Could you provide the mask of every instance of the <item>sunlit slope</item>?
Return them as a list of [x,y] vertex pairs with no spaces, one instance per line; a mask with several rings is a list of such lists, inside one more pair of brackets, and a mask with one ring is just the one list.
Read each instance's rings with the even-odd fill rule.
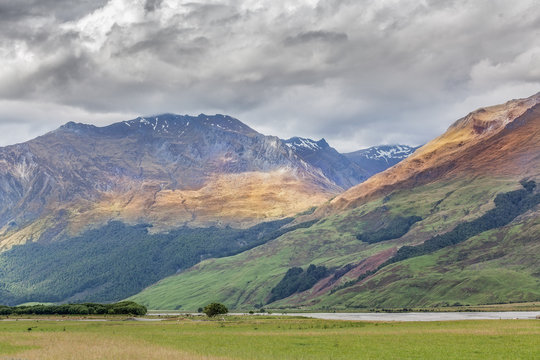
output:
[[356,206],[369,199],[406,188],[410,188],[442,179],[451,179],[456,177],[481,175],[511,177],[540,176],[540,168],[531,164],[538,164],[540,160],[540,93],[525,99],[513,100],[504,104],[484,108],[474,111],[456,122],[442,135],[420,148],[408,158],[391,168],[350,189],[334,199],[329,204],[318,209],[316,216],[320,216]]
[[264,243],[293,228],[278,229],[294,215],[312,209],[366,178],[366,172],[334,149],[323,138],[319,141],[297,138],[286,140],[260,134],[238,120],[224,115],[202,115],[196,116],[163,114],[116,123],[102,127],[70,122],[51,132],[24,143],[0,148],[0,199],[3,205],[0,209],[0,303],[16,304],[31,301],[67,302],[72,301],[113,301],[130,296],[161,279],[186,269],[207,258],[229,256]]

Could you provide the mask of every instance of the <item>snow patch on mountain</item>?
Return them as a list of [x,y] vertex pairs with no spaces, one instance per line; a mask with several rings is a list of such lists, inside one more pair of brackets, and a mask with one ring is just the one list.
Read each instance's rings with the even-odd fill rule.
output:
[[392,166],[398,163],[412,154],[418,147],[413,147],[406,145],[379,145],[381,146],[376,146],[350,153],[343,154],[348,158],[367,171],[370,176],[383,171]]
[[363,150],[357,151],[358,155],[367,159],[376,160],[383,160],[387,161],[390,159],[403,159],[407,157],[414,152],[417,148],[404,145],[384,145],[382,146],[376,146]]
[[133,131],[139,130],[150,131],[156,134],[168,134],[172,135],[185,133],[187,127],[192,126],[204,128],[249,134],[256,134],[256,132],[238,120],[229,116],[219,114],[213,115],[209,115],[201,114],[197,116],[181,115],[171,114],[165,113],[146,117],[142,117],[120,123],[126,130]]
[[284,140],[285,145],[294,150],[306,149],[315,151],[323,149],[319,142],[324,141],[322,140],[317,142],[313,140],[306,138],[296,137],[294,137],[287,140]]

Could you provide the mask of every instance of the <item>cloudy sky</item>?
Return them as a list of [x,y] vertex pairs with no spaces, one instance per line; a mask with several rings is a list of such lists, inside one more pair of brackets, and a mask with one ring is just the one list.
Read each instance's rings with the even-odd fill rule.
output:
[[0,0],[0,146],[24,141],[71,121],[103,125],[144,115],[171,112],[182,114],[221,113],[236,117],[261,132],[286,138],[295,135],[318,139],[324,137],[341,152],[383,143],[421,144],[439,134],[453,122],[475,108],[531,95],[540,91],[540,7],[537,0],[364,0],[219,0],[198,2],[163,0]]

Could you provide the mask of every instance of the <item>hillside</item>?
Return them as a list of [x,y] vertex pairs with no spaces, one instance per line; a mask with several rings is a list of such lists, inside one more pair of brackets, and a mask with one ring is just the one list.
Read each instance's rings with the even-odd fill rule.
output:
[[[429,306],[504,302],[535,301],[540,299],[540,254],[538,246],[540,205],[539,187],[526,185],[540,182],[540,93],[527,99],[513,100],[505,104],[478,110],[457,121],[444,134],[425,145],[399,164],[346,191],[311,214],[296,219],[296,224],[313,219],[318,222],[307,228],[295,230],[265,244],[235,256],[204,261],[190,269],[161,281],[132,298],[152,308],[173,308],[194,309],[211,300],[221,301],[234,308],[247,309],[263,305],[271,307],[304,307],[320,309]],[[309,289],[269,304],[272,290],[292,267],[300,267],[306,270],[310,264],[327,267],[328,275]],[[430,250],[402,260],[392,260],[403,246],[422,248],[422,243],[435,244],[442,235],[455,233],[472,227],[457,238],[459,241],[424,248]],[[497,218],[501,213],[504,221],[483,219]],[[507,202],[495,199],[513,199],[520,199]],[[372,242],[358,239],[379,239]]]
[[454,123],[445,133],[414,152],[411,156],[385,172],[377,174],[364,183],[349,190],[332,200],[331,204],[319,211],[331,211],[354,207],[366,199],[390,193],[395,189],[410,188],[444,178],[484,175],[507,177],[539,176],[540,172],[539,168],[531,165],[536,164],[540,156],[538,149],[539,130],[538,119],[540,111],[540,93],[528,98],[510,101],[504,104],[479,109]]
[[28,142],[0,149],[0,196],[4,205],[0,211],[0,292],[0,302],[12,304],[28,301],[50,301],[81,300],[114,301],[135,293],[152,283],[207,258],[233,254],[269,240],[280,227],[292,220],[288,217],[322,202],[343,190],[317,168],[304,161],[278,138],[260,134],[234,118],[222,115],[193,117],[166,114],[148,118],[139,118],[101,127],[70,122],[56,130]]

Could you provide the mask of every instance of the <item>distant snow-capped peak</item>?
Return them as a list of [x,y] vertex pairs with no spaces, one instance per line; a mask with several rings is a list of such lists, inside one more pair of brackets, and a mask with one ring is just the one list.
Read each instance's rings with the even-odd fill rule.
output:
[[399,159],[403,159],[407,157],[415,151],[417,147],[413,147],[406,145],[383,145],[381,146],[376,146],[360,151],[361,155],[368,159],[377,160]]

